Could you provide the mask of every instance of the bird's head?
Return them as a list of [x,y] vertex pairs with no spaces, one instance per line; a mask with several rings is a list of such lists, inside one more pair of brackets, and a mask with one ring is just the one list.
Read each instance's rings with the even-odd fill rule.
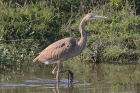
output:
[[91,13],[89,13],[84,17],[85,21],[96,19],[101,18],[108,18],[108,17],[96,15]]

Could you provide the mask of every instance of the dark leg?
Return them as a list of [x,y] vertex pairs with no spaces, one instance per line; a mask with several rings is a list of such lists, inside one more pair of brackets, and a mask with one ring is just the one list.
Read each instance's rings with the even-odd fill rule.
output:
[[60,71],[60,73],[67,72],[68,72],[68,82],[70,79],[71,83],[74,79],[74,73],[70,70],[62,70],[64,71]]
[[68,74],[68,81],[70,78],[70,81],[73,81],[74,79],[74,74],[71,70],[67,70]]

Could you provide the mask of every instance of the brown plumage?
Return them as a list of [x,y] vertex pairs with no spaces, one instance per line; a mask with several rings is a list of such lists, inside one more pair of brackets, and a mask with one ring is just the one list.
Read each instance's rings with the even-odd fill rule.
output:
[[[62,39],[52,44],[43,50],[33,61],[34,62],[38,60],[44,62],[45,64],[49,64],[56,63],[58,59],[59,60],[64,60],[64,58],[67,59],[70,55],[70,54],[74,52],[77,46],[78,46],[76,42],[73,38],[64,38],[66,39]],[[73,56],[72,54],[71,56]]]
[[[57,73],[56,77],[57,81],[59,81],[59,72],[63,72],[61,71],[59,71],[60,65],[62,62],[68,59],[76,56],[80,54],[83,50],[86,44],[87,38],[86,31],[85,33],[84,27],[84,23],[88,20],[90,20],[98,18],[108,18],[106,17],[95,15],[91,13],[90,13],[86,15],[82,20],[79,26],[79,30],[81,35],[80,41],[77,43],[75,39],[71,38],[72,37],[62,39],[57,41],[50,45],[46,48],[40,53],[39,54],[33,61],[34,62],[38,61],[37,60],[42,62],[46,64],[50,64],[57,63],[57,66],[54,68],[53,73],[55,73],[55,72]],[[71,71],[69,70],[67,70],[64,72],[68,71],[66,72],[70,73],[71,77],[71,79],[73,79],[73,75]],[[55,70],[56,70],[57,67],[57,72]]]

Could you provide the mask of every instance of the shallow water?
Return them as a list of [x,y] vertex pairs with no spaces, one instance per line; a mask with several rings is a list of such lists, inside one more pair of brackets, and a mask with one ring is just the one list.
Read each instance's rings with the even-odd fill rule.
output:
[[55,76],[51,72],[53,68],[53,65],[41,67],[39,66],[25,68],[24,70],[18,71],[11,71],[5,72],[5,71],[0,74],[0,93],[140,93],[140,65],[138,64],[124,65],[101,64],[82,64],[78,66],[73,66],[69,67],[68,65],[63,66],[62,69],[70,69],[74,72],[74,76],[75,78],[73,83],[72,84],[68,82],[67,77],[67,73],[60,73],[60,82],[58,85],[56,82]]

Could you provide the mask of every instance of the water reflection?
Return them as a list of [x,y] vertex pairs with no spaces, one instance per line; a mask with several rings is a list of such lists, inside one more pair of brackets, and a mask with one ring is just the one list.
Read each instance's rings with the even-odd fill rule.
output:
[[66,69],[72,69],[75,74],[75,79],[73,83],[70,83],[67,79],[67,74],[60,74],[60,82],[61,83],[57,84],[55,77],[56,76],[51,73],[51,70],[54,68],[50,66],[41,67],[29,68],[22,71],[15,71],[14,74],[9,71],[9,72],[0,73],[0,93],[139,93],[140,89],[140,65],[138,64],[132,65],[134,64],[128,65],[123,65],[103,64],[79,64],[77,65],[68,67],[70,66],[68,65],[61,68]]
[[[68,82],[68,86],[69,87],[65,88],[65,93],[72,93],[74,86],[73,88],[73,83],[72,82]],[[54,93],[61,93],[60,90],[61,89],[63,88],[61,88],[63,86],[59,83],[58,82],[53,90]],[[60,87],[60,86],[61,86],[61,87]]]
[[104,78],[104,72],[100,64],[93,63],[92,65],[91,63],[91,71],[90,71],[93,76],[99,81],[99,80],[103,80]]

